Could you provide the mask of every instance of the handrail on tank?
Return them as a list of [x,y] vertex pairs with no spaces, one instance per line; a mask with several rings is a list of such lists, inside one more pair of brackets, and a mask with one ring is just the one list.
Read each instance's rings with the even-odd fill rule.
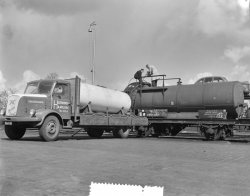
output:
[[177,84],[180,85],[178,84],[182,84],[181,78],[167,78],[163,80],[176,80],[174,79],[178,80]]
[[[170,80],[178,80],[177,85],[183,84],[182,83],[181,78],[164,78],[167,76],[164,74],[160,75],[143,76],[142,78],[151,78],[151,84],[153,80],[154,81],[162,80],[163,82],[163,88],[165,86],[165,82],[163,81]],[[154,77],[159,77],[155,79],[154,78]],[[162,78],[159,78],[160,77]]]
[[163,78],[167,76],[164,74],[161,75],[150,75],[142,76],[142,78],[146,78],[151,77],[149,78],[156,77],[163,77]]

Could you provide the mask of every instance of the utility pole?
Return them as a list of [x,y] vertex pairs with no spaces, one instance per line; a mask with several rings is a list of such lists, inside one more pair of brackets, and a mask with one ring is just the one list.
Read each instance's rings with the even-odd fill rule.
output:
[[96,37],[96,32],[95,28],[96,24],[95,22],[96,21],[92,22],[89,26],[88,32],[91,33],[91,37],[90,37],[92,44],[91,43],[92,47],[91,46],[92,53],[91,62],[92,70],[91,68],[92,76],[92,84],[96,83],[95,82],[95,60],[94,62],[95,58],[95,53]]

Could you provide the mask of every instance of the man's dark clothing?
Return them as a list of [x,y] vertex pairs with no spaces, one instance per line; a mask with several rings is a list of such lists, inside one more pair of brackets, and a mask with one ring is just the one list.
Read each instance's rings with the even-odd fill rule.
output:
[[139,82],[141,85],[142,83],[142,70],[138,70],[134,75],[134,78],[140,81]]

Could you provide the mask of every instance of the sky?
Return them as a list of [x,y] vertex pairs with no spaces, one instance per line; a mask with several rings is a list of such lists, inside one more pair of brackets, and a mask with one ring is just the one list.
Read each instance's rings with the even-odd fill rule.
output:
[[184,83],[193,83],[200,77],[212,75],[224,76],[230,80],[250,81],[250,27],[249,0],[174,0],[86,0],[0,0],[0,89],[15,88],[22,91],[27,82],[36,79],[43,78],[50,73],[56,72],[62,78],[69,78],[78,75],[87,82],[91,84],[91,78],[92,39],[93,33],[88,32],[89,24],[96,21],[95,32],[95,83],[100,85],[119,90],[123,90],[132,78],[135,72],[149,64],[156,66],[159,73],[164,74],[168,77],[180,77]]

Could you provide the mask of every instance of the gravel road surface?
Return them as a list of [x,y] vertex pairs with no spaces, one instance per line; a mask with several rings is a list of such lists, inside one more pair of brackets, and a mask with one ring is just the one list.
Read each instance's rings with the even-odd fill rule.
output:
[[249,143],[238,143],[226,141],[203,141],[199,139],[146,138],[139,138],[117,139],[107,135],[100,139],[92,139],[85,135],[77,136],[72,139],[69,135],[64,135],[60,137],[59,141],[53,142],[42,142],[36,133],[28,131],[22,140],[16,141],[12,141],[6,138],[4,132],[0,129],[0,196],[44,196],[48,195],[57,196],[84,196],[89,194],[89,186],[91,182],[101,182],[157,186],[164,186],[164,195],[200,195],[204,196],[209,195],[250,195],[250,147]]

